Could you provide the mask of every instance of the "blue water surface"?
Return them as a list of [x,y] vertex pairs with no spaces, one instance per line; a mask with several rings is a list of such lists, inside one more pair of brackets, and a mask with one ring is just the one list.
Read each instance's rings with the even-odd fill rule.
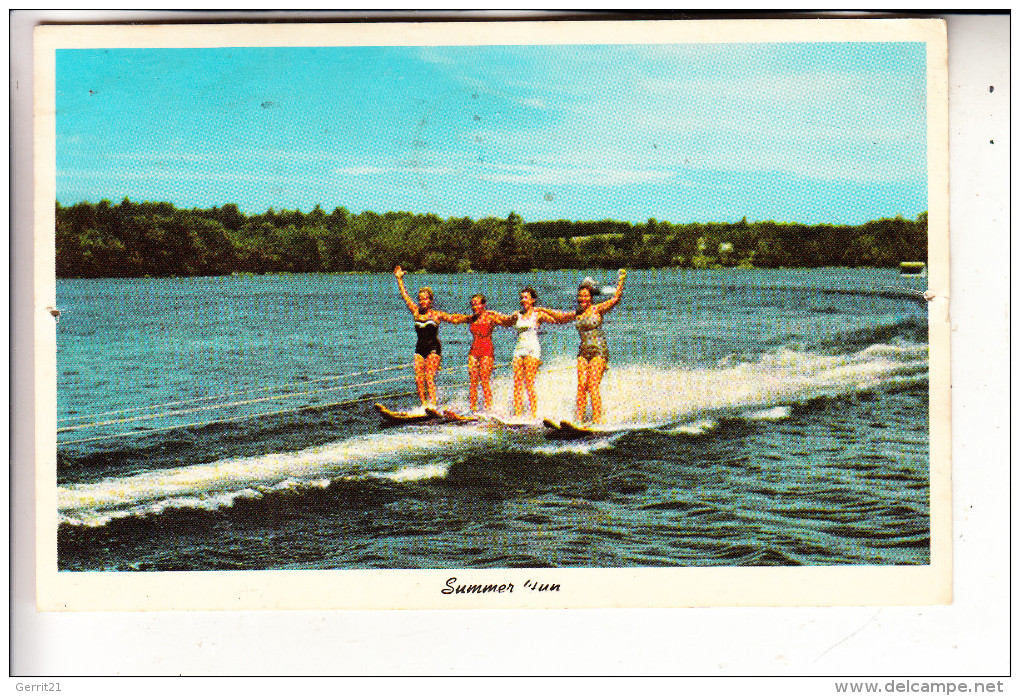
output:
[[[925,564],[929,562],[927,320],[917,281],[885,269],[675,270],[630,271],[622,301],[604,322],[612,358],[602,388],[606,409],[605,436],[577,442],[550,441],[540,426],[436,425],[385,428],[371,406],[378,400],[398,409],[417,406],[410,364],[414,341],[411,319],[391,274],[245,276],[181,279],[58,280],[57,295],[63,314],[57,328],[59,561],[63,570],[508,567],[521,566],[611,567],[725,565]],[[511,313],[521,287],[535,287],[541,305],[568,310],[585,275],[611,293],[616,271],[590,270],[517,274],[407,275],[410,291],[429,285],[445,311],[465,312],[472,293],[486,293],[491,310]],[[577,332],[568,325],[544,328],[539,412],[555,420],[573,418]],[[457,411],[466,409],[467,327],[444,325],[440,400]],[[510,417],[511,379],[505,367],[496,369],[496,415]],[[494,336],[497,364],[509,363],[516,336],[500,328]]]

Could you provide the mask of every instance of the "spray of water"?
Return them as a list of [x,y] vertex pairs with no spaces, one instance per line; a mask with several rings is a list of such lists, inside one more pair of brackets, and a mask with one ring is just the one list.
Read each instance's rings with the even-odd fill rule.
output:
[[[186,507],[212,509],[233,505],[237,500],[291,488],[327,486],[334,479],[353,476],[372,476],[397,481],[442,477],[448,468],[435,460],[451,461],[457,455],[479,447],[518,446],[508,433],[484,424],[423,426],[375,433],[300,451],[221,460],[58,488],[58,505],[63,523],[100,525],[118,517],[159,513],[168,509]],[[753,420],[772,421],[790,417],[790,405],[821,396],[832,396],[926,380],[928,365],[926,346],[913,344],[876,344],[852,354],[831,355],[783,349],[751,361],[724,360],[717,367],[610,365],[602,384],[606,429],[616,431],[652,427],[685,436],[709,434],[716,425],[713,415],[721,412]],[[563,421],[574,418],[577,379],[574,364],[564,362],[546,365],[538,378],[539,416]],[[535,454],[555,454],[567,451],[587,455],[613,446],[614,437],[595,442],[553,443],[538,439],[526,444]],[[512,377],[504,374],[493,381],[497,413],[511,413]],[[465,410],[468,393],[463,389],[452,394],[451,405]]]

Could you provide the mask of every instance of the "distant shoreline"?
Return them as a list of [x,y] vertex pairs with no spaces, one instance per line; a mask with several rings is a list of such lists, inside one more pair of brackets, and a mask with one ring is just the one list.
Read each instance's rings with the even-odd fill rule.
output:
[[440,218],[436,215],[399,212],[353,214],[340,206],[328,214],[318,206],[309,212],[270,209],[263,215],[245,215],[233,204],[207,209],[181,210],[168,203],[135,203],[125,198],[121,203],[78,203],[68,207],[56,203],[56,277],[61,278],[123,278],[290,274],[297,273],[376,273],[390,271],[398,263],[410,271],[518,273],[539,270],[646,268],[732,269],[837,267],[894,268],[902,262],[927,260],[927,212],[912,220],[901,217],[880,219],[857,225],[807,225],[772,221],[676,224],[651,218],[643,225],[611,220],[526,222],[514,212],[506,218]]

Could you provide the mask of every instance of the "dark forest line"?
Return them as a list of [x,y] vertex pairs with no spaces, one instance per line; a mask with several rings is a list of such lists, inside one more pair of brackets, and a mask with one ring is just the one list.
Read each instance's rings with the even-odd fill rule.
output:
[[269,209],[265,214],[245,215],[234,203],[207,209],[180,209],[166,202],[132,202],[126,198],[122,202],[79,203],[69,206],[56,205],[56,275],[63,278],[198,276],[249,273],[388,271],[399,263],[409,270],[509,272],[571,268],[895,266],[901,262],[927,260],[927,212],[915,219],[885,218],[858,225],[809,225],[776,222],[696,223],[677,224],[652,218],[640,224],[611,220],[526,222],[514,212],[505,218],[441,218],[432,214],[362,212],[354,215],[341,206],[328,214],[317,205],[311,212]]

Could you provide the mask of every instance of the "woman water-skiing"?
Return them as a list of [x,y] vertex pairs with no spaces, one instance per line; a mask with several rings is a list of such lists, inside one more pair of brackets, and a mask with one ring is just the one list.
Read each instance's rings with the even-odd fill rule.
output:
[[620,269],[615,293],[606,301],[594,305],[593,300],[596,290],[593,282],[586,281],[579,286],[577,296],[577,310],[573,312],[561,312],[545,309],[545,313],[556,323],[574,321],[581,339],[577,359],[577,372],[578,382],[576,406],[576,419],[579,423],[585,421],[589,399],[591,404],[592,422],[601,423],[603,414],[600,385],[609,360],[608,346],[602,328],[604,315],[620,302],[627,273],[626,269]]

